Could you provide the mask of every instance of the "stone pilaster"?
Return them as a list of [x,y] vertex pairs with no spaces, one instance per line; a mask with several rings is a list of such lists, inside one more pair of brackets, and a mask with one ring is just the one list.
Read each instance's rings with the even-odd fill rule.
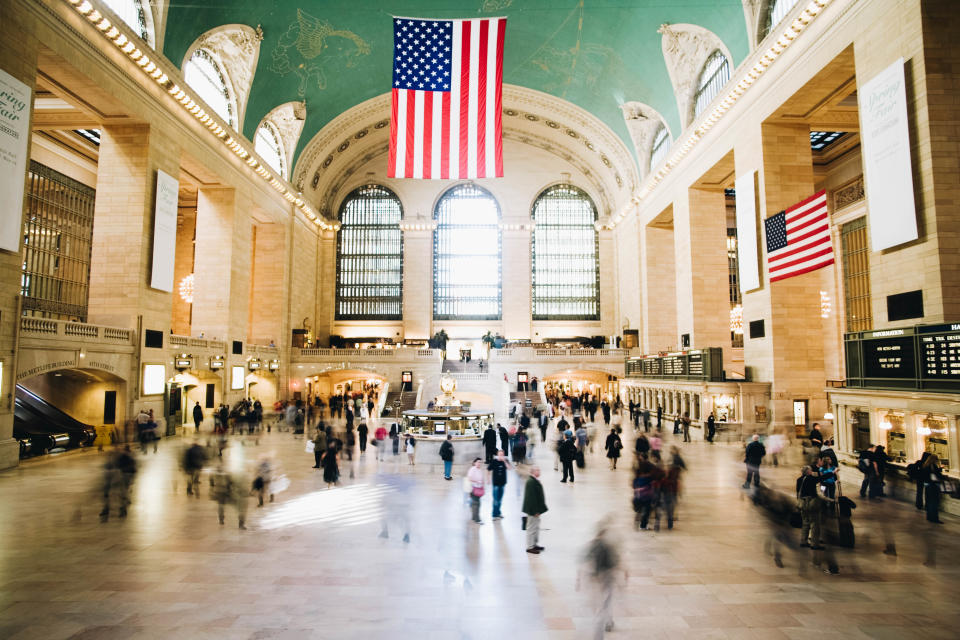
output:
[[676,300],[676,258],[671,206],[653,222],[642,227],[640,244],[642,248],[641,285],[643,320],[642,347],[647,354],[678,347]]

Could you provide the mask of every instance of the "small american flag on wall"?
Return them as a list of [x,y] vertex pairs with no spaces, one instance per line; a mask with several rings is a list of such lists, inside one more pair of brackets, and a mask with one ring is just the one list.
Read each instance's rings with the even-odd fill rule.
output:
[[834,263],[834,255],[830,232],[829,216],[825,191],[821,191],[765,220],[765,225],[769,278],[773,282],[816,270]]
[[395,18],[393,22],[394,35],[392,105],[388,176],[401,178],[444,179],[467,179],[503,176],[501,124],[503,55],[506,18],[459,20],[437,20],[413,18]]

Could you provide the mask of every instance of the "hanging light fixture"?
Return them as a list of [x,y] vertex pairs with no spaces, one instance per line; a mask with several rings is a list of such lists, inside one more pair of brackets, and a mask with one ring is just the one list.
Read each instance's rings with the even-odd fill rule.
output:
[[731,332],[737,335],[743,335],[743,320],[742,316],[743,310],[742,305],[737,305],[730,309],[730,328]]
[[180,282],[178,288],[179,294],[183,301],[189,304],[193,304],[194,290],[194,274],[191,273],[184,277]]

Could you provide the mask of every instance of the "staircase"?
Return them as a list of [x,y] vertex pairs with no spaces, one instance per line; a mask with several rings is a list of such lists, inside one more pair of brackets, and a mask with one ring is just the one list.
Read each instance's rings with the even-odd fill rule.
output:
[[[537,407],[539,405],[544,403],[539,391],[522,391],[524,392],[510,391],[510,404],[512,407],[515,403],[519,402],[524,409],[531,410]],[[527,400],[529,400],[530,404],[528,408],[527,404]]]
[[[472,360],[468,363],[458,360],[447,359],[443,361],[442,372],[447,373],[477,373],[488,372],[487,362],[479,359]],[[480,362],[483,364],[483,369],[481,370]]]
[[401,404],[400,409],[401,415],[403,411],[415,409],[417,392],[415,391],[389,391],[386,398],[382,415],[385,417],[396,418],[393,414],[396,401],[400,398]]

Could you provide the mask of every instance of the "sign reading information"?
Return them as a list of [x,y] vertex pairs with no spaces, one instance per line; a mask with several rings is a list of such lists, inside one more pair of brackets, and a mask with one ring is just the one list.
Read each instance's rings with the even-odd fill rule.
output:
[[4,209],[0,215],[0,249],[19,253],[21,241],[21,225],[25,178],[28,150],[31,98],[31,88],[0,69],[0,194],[3,194]]
[[150,287],[167,292],[173,292],[174,267],[177,219],[178,191],[178,179],[158,170],[154,219],[154,228],[151,279]]
[[877,252],[918,238],[907,114],[904,65],[904,60],[900,58],[860,87],[858,93],[861,135],[867,199],[869,203],[869,226],[872,250]]

